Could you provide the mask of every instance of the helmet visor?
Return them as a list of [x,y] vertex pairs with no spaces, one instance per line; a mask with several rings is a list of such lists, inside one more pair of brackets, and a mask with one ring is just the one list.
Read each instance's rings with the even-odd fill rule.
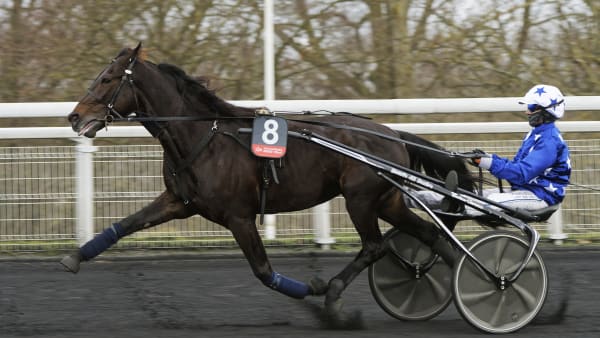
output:
[[536,110],[540,109],[540,106],[537,104],[527,104],[527,107],[528,111],[533,112],[537,111]]

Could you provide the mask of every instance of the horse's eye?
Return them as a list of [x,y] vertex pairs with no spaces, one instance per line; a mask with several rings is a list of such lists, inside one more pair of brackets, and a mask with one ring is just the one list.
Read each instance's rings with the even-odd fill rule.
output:
[[107,83],[111,82],[111,79],[109,78],[102,78],[101,81],[103,83]]

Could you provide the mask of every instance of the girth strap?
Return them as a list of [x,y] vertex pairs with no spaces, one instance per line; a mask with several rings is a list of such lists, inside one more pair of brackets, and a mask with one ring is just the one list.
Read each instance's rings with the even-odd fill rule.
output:
[[[279,184],[279,180],[276,169],[275,161],[272,159],[264,159],[263,163],[263,167],[261,181],[260,208],[259,224],[264,224],[264,218],[266,206],[267,192],[271,184],[271,179],[277,184]],[[251,153],[251,148],[249,144],[242,141],[239,137],[232,133],[225,131],[221,132],[221,133],[232,138],[239,144]],[[281,169],[281,159],[280,160],[279,166]]]
[[273,159],[264,159],[263,163],[262,178],[261,186],[260,205],[260,213],[259,222],[261,225],[264,224],[264,216],[266,207],[267,191],[271,184],[271,178],[277,184],[279,184],[279,180],[277,174],[274,161]]

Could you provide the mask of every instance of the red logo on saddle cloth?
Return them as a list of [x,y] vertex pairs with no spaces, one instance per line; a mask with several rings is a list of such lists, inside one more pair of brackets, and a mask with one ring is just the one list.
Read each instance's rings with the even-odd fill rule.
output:
[[253,125],[252,140],[251,150],[257,157],[271,158],[280,158],[284,156],[286,152],[287,138],[287,122],[285,119],[273,116],[259,116],[255,118]]
[[286,151],[286,147],[274,146],[269,146],[258,144],[253,144],[252,147],[252,151],[255,155],[260,157],[275,158],[280,158],[284,156]]

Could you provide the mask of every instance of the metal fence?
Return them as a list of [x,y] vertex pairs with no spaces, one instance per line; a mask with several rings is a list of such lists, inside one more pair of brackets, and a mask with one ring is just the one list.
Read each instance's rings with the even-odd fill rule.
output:
[[[53,147],[42,146],[38,147],[0,147],[0,251],[61,250],[77,246],[76,191],[76,152],[74,146]],[[162,149],[157,145],[115,145],[111,146],[98,146],[94,156],[94,232],[97,232],[146,205],[164,190],[162,178]],[[235,242],[227,230],[200,217],[196,216],[185,220],[176,220],[137,233],[119,242],[118,246],[122,248],[161,248],[222,247],[235,246]],[[562,206],[563,232],[571,239],[582,241],[600,238],[599,192],[572,185]],[[283,245],[287,246],[314,245],[314,211],[312,209],[291,213],[277,214],[276,239],[266,241],[266,245]],[[600,189],[599,163],[600,159],[600,140],[590,139],[586,140],[569,140],[573,170],[572,182]],[[342,198],[337,198],[330,204],[331,234],[337,243],[358,244],[358,238],[346,213]],[[449,149],[463,151],[479,148],[510,157],[520,145],[520,140],[498,141],[443,141],[436,142]],[[487,229],[467,220],[459,224],[455,232],[461,238],[471,237]],[[539,224],[535,226],[544,236],[548,235],[546,225]],[[259,231],[264,235],[264,228],[259,225]],[[390,226],[381,223],[384,230]]]
[[[159,145],[100,146],[95,149],[87,139],[77,137],[75,146],[0,147],[0,251],[49,250],[60,250],[73,247],[86,238],[146,205],[163,190],[161,167],[162,151]],[[343,111],[359,114],[367,112],[377,114],[408,114],[500,112],[521,111],[516,97],[498,98],[355,100],[314,100],[230,101],[234,105],[250,107],[266,106],[275,111],[295,111],[318,110]],[[323,237],[322,217],[315,217],[315,209],[277,215],[275,239],[271,239],[271,227],[258,227],[267,245],[313,245],[316,237],[319,242],[331,234],[337,243],[357,244],[358,238],[346,213],[342,198],[336,198],[330,205],[329,218],[331,230]],[[227,230],[200,217],[192,217],[185,220],[176,220],[139,232],[120,241],[117,246],[147,248],[216,247],[235,246],[233,239]],[[563,219],[557,219],[551,224],[563,225],[558,234],[566,233],[571,239],[584,240],[600,238],[598,211],[598,193],[572,184],[560,213]],[[519,137],[529,129],[526,123],[504,122],[473,122],[469,123],[426,123],[392,124],[388,126],[418,134],[520,133]],[[597,188],[600,180],[597,170],[599,139],[584,140],[580,138],[569,141],[572,154],[573,182]],[[64,118],[77,102],[39,102],[35,103],[0,103],[0,118]],[[69,127],[27,127],[23,128],[0,128],[0,139],[67,139],[75,136]],[[521,140],[489,142],[455,141],[437,142],[448,149],[466,151],[477,147],[511,157]],[[600,111],[600,96],[570,96],[565,98],[571,111]],[[561,121],[559,127],[564,133],[600,132],[600,121]],[[107,131],[98,132],[98,137],[150,137],[142,127],[114,127]],[[464,238],[476,235],[484,229],[472,222],[461,222],[456,229],[458,236]],[[542,235],[548,237],[547,225],[535,225]],[[383,231],[390,225],[382,224]]]

